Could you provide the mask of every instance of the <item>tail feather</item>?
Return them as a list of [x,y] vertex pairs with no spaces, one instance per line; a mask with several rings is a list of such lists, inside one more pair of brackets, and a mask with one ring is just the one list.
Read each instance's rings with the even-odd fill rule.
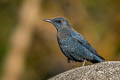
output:
[[104,62],[106,60],[104,58],[97,56],[96,56],[91,60],[87,60],[93,63],[97,63]]
[[104,62],[104,60],[100,61],[96,60],[88,60],[93,63],[97,63]]

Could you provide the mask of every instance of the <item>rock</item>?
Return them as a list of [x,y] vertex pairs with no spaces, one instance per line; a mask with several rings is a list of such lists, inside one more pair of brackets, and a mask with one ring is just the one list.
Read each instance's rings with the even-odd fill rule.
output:
[[109,62],[104,62],[96,64],[86,66],[73,69],[60,74],[53,77],[48,80],[120,80],[120,61],[107,61]]

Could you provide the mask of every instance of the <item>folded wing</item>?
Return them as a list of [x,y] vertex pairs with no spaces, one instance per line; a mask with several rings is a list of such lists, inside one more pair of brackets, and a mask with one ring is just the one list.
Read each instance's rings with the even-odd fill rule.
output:
[[83,46],[90,51],[90,52],[104,60],[104,58],[98,55],[96,51],[87,41],[81,34],[75,31],[73,31],[72,33],[71,31],[71,36],[75,39]]

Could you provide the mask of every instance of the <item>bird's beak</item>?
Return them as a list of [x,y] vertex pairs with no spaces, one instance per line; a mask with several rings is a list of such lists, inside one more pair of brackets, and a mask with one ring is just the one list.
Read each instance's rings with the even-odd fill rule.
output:
[[52,22],[51,19],[44,19],[43,21],[51,23]]

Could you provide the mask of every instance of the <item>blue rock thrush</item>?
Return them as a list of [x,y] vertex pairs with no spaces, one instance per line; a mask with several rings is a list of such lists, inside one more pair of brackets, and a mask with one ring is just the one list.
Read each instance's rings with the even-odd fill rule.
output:
[[84,62],[83,65],[84,67],[85,61],[85,60],[89,61],[93,63],[97,63],[102,62],[104,61],[104,57],[103,59],[100,55],[98,55],[96,51],[87,41],[82,35],[72,28],[66,19],[59,17],[57,18],[49,19],[45,19],[45,21],[53,24],[57,30],[57,39],[61,50],[67,58],[68,59],[68,63],[69,63],[71,59],[71,61],[80,62]]

